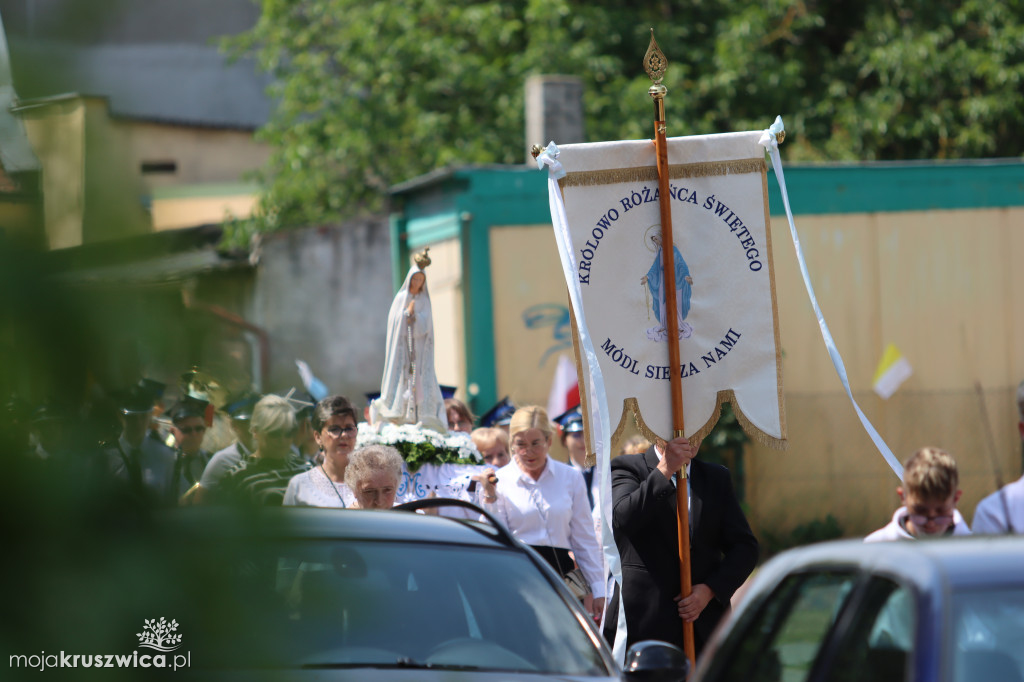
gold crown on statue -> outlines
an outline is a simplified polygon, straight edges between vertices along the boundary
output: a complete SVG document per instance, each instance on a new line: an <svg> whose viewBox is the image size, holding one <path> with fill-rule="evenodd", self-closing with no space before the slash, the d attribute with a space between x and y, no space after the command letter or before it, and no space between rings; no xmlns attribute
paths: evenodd
<svg viewBox="0 0 1024 682"><path fill-rule="evenodd" d="M413 259L416 265L422 270L431 264L431 260L428 254L429 250L429 246L421 252L414 255Z"/></svg>

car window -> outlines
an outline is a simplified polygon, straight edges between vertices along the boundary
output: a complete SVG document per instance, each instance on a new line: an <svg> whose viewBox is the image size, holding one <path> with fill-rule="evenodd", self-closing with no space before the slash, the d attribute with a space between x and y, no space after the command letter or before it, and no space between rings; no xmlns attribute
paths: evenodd
<svg viewBox="0 0 1024 682"><path fill-rule="evenodd" d="M970 680L999 680L1003 682L1019 682L1024 680L1024 612L1024 588L977 590L955 593L952 599L954 628L953 632L954 682L966 682Z"/></svg>
<svg viewBox="0 0 1024 682"><path fill-rule="evenodd" d="M720 680L743 680L751 682L800 682L808 677L822 644L828 635L857 576L849 572L813 572L789 576L771 594L753 617L740 627L734 628L716 656L716 663L709 671L707 679Z"/></svg>
<svg viewBox="0 0 1024 682"><path fill-rule="evenodd" d="M281 606L277 615L258 626L279 632L280 647L295 666L319 668L372 667L420 667L542 672L564 675L609 675L603 657L574 613L527 556L506 550L420 543L312 541L288 543L253 562L263 566L251 575L268 574L261 580Z"/></svg>
<svg viewBox="0 0 1024 682"><path fill-rule="evenodd" d="M841 638L837 644L834 657L825 663L826 670L822 678L830 682L851 682L868 679L895 682L908 679L908 666L916 635L916 608L913 591L885 578L873 577L849 611L849 621Z"/></svg>

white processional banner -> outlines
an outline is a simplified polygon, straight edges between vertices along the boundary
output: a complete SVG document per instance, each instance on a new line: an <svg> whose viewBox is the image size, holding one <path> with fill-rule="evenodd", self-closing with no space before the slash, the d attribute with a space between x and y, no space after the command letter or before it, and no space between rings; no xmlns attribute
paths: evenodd
<svg viewBox="0 0 1024 682"><path fill-rule="evenodd" d="M668 155L675 268L667 277L662 270L659 195L654 144L650 141L625 141L561 146L558 158L566 174L559 181L570 235L573 261L589 331L602 370L610 416L623 427L627 413L634 412L637 426L648 439L671 439L673 433L665 302L666 285L676 289L685 429L686 437L705 437L715 425L723 402L729 401L746 431L760 442L776 447L785 446L786 426L782 393L782 373L770 236L764 148L757 143L762 131L668 139ZM589 373L580 371L581 380L588 381Z"/></svg>

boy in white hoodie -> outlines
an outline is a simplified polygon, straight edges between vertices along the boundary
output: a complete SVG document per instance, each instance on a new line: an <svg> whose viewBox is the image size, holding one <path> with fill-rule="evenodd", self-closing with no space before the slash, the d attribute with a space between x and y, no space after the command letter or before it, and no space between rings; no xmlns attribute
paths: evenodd
<svg viewBox="0 0 1024 682"><path fill-rule="evenodd" d="M955 506L962 492L958 487L958 471L954 458L947 452L938 448L926 447L917 451L904 464L903 486L897 487L897 492L905 504L898 508L889 524L867 536L864 542L949 536L970 534L969 527Z"/></svg>

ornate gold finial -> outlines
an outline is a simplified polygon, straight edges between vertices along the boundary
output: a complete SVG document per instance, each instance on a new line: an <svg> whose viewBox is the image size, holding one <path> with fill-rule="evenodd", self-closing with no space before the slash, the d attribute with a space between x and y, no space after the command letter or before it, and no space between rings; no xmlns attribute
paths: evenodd
<svg viewBox="0 0 1024 682"><path fill-rule="evenodd" d="M667 59L660 49L654 37L653 27L651 30L651 38L650 43L644 58L644 67L646 72L656 87L660 85L667 69L668 63Z"/></svg>
<svg viewBox="0 0 1024 682"><path fill-rule="evenodd" d="M429 247L425 247L423 251L414 255L413 259L415 263L420 270L423 270L432 263L428 255Z"/></svg>
<svg viewBox="0 0 1024 682"><path fill-rule="evenodd" d="M543 146L538 144L534 144L531 149L531 153L532 157L536 159L544 150Z"/></svg>
<svg viewBox="0 0 1024 682"><path fill-rule="evenodd" d="M776 139L778 144L782 144L784 142L785 136L786 135L785 130L783 130L776 134Z"/></svg>

